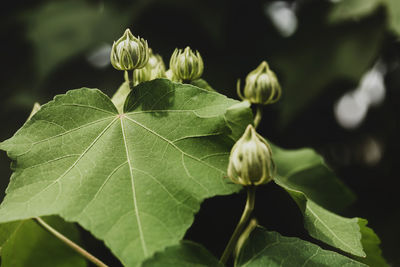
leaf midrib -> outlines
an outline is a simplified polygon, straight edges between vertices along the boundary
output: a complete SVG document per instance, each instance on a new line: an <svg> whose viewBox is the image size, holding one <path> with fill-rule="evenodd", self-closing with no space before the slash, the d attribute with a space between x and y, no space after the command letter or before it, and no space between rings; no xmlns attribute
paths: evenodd
<svg viewBox="0 0 400 267"><path fill-rule="evenodd" d="M121 116L120 120L125 150L128 164L129 168L131 183L132 191L132 195L135 212L138 227L139 235L140 238L143 251L145 257L147 257L148 253L146 243L144 239L144 236L140 218L139 213L137 201L135 184L132 171L133 169L130 158L129 151L126 138L125 129L122 117Z"/></svg>

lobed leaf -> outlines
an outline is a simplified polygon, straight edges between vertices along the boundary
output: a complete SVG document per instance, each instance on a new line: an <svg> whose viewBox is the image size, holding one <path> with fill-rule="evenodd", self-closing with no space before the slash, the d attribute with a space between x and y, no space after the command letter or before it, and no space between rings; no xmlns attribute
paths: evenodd
<svg viewBox="0 0 400 267"><path fill-rule="evenodd" d="M0 222L5 222L52 214L57 214L70 221L76 221L98 238L104 240L106 244L126 266L137 266L145 259L168 246L177 244L191 224L202 200L217 195L231 194L239 189L238 185L228 184L224 178L230 149L233 144L230 119L225 113L238 102L214 92L210 92L193 86L174 83L163 78L138 85L128 97L123 113L119 113L109 98L98 90L84 88L67 92L45 105L10 139L0 144L0 148L6 151L11 159L14 172L7 190L7 194L0 208ZM250 121L235 121L235 131L243 131ZM250 108L240 107L235 113L251 114ZM241 118L251 117L242 114Z"/></svg>

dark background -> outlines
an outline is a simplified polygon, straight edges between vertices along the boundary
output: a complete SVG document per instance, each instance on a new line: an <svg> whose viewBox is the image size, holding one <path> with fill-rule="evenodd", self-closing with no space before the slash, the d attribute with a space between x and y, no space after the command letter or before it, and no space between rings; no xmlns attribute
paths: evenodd
<svg viewBox="0 0 400 267"><path fill-rule="evenodd" d="M243 79L265 59L277 74L283 89L282 99L276 104L266 107L259 131L264 136L279 146L286 148L312 147L322 154L330 167L359 196L355 203L339 214L350 217L363 217L381 238L384 257L393 266L400 266L400 244L398 181L399 126L398 119L400 100L400 2L371 0L359 1L355 0L335 1L322 0L274 1L151 0L135 1L62 1L8 2L8 8L2 8L0 17L1 43L0 116L1 122L0 141L9 138L24 122L29 114L34 102L46 103L55 95L83 86L100 89L111 96L122 82L122 74L111 67L108 57L111 43L120 37L128 26L135 35L145 37L155 52L161 54L167 65L174 48L189 46L200 51L205 63L204 77L217 91L237 99L235 90L237 78ZM240 216L245 198L243 194L206 200L186 238L202 243L216 256L220 255ZM284 234L311 240L303 230L301 213L289 196L280 188L271 184L259 190L256 205L256 215L261 225ZM120 264L103 246L82 229L84 246L113 266ZM9 161L3 151L0 155L0 189L3 193L10 178ZM370 69L374 75L365 77Z"/></svg>

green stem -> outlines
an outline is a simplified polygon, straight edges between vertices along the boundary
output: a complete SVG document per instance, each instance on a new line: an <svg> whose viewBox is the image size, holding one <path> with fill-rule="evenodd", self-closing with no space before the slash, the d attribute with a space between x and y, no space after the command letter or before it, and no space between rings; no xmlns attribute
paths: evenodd
<svg viewBox="0 0 400 267"><path fill-rule="evenodd" d="M240 220L235 229L222 255L220 259L220 262L225 265L227 261L231 255L234 250L238 240L242 233L249 219L254 208L255 200L255 187L253 186L249 186L245 188L248 190L247 191L247 195L246 204Z"/></svg>
<svg viewBox="0 0 400 267"><path fill-rule="evenodd" d="M132 91L134 87L134 75L133 75L135 70L131 70L133 71L125 71L125 76L127 79L130 90Z"/></svg>
<svg viewBox="0 0 400 267"><path fill-rule="evenodd" d="M257 220L254 218L252 218L245 229L244 229L237 242L233 255L235 259L239 254L241 249L251 233L258 224Z"/></svg>
<svg viewBox="0 0 400 267"><path fill-rule="evenodd" d="M257 128L262 118L262 109L261 105L257 105L256 108L256 114L254 118L254 124L255 128Z"/></svg>
<svg viewBox="0 0 400 267"><path fill-rule="evenodd" d="M108 267L108 266L91 254L71 240L53 228L43 220L39 217L32 218L42 227L47 231L56 237L67 245L85 258L97 266L102 267Z"/></svg>

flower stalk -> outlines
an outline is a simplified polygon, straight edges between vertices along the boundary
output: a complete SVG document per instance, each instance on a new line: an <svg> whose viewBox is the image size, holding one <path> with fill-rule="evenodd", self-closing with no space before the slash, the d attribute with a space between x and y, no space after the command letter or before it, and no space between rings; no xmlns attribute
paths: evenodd
<svg viewBox="0 0 400 267"><path fill-rule="evenodd" d="M226 264L227 261L234 251L234 250L239 239L245 229L248 222L251 216L252 211L254 210L255 202L255 193L256 187L254 186L248 186L246 187L247 197L245 207L242 214L241 218L236 227L223 253L220 259L221 264Z"/></svg>

